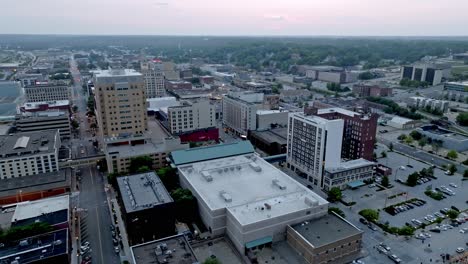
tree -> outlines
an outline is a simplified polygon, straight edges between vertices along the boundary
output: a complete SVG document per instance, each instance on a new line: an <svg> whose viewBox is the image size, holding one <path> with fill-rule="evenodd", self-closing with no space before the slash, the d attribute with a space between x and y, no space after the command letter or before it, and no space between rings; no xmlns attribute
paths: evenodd
<svg viewBox="0 0 468 264"><path fill-rule="evenodd" d="M129 172L132 173L137 173L140 168L145 167L152 168L153 166L153 159L149 156L138 156L140 157L131 158L130 161Z"/></svg>
<svg viewBox="0 0 468 264"><path fill-rule="evenodd" d="M394 146L392 142L389 144L389 151L392 152L394 148Z"/></svg>
<svg viewBox="0 0 468 264"><path fill-rule="evenodd" d="M415 228L414 227L405 225L406 226L404 226L400 228L399 227L398 234L401 235L408 236L412 236L414 234L415 230Z"/></svg>
<svg viewBox="0 0 468 264"><path fill-rule="evenodd" d="M384 151L381 152L381 157L384 158L388 157L387 156L387 153Z"/></svg>
<svg viewBox="0 0 468 264"><path fill-rule="evenodd" d="M178 188L171 192L171 195L174 200L176 209L175 207L176 220L187 223L191 223L197 219L198 213L198 209L197 202L195 198L192 194L190 190L181 188Z"/></svg>
<svg viewBox="0 0 468 264"><path fill-rule="evenodd" d="M451 219L456 219L458 216L459 214L460 213L455 210L452 209L447 212L447 216Z"/></svg>
<svg viewBox="0 0 468 264"><path fill-rule="evenodd" d="M173 168L169 166L170 167L164 167L156 171L157 174L163 183L167 190L171 191L176 189L181 186L179 186L179 181L178 177L176 173L176 169Z"/></svg>
<svg viewBox="0 0 468 264"><path fill-rule="evenodd" d="M146 166L142 166L138 168L136 172L139 173L143 173L151 171L150 167Z"/></svg>
<svg viewBox="0 0 468 264"><path fill-rule="evenodd" d="M450 164L448 167L448 171L450 172L450 175L452 175L457 172L457 168L454 164Z"/></svg>
<svg viewBox="0 0 468 264"><path fill-rule="evenodd" d="M468 126L468 112L465 112L458 114L457 118L456 116L456 121L462 126Z"/></svg>
<svg viewBox="0 0 468 264"><path fill-rule="evenodd" d="M369 80L375 78L375 75L372 73L368 71L364 72L363 72L358 75L358 79L363 80Z"/></svg>
<svg viewBox="0 0 468 264"><path fill-rule="evenodd" d="M340 208L334 207L329 207L328 209L328 213L332 213L333 212L340 216L344 218L346 218L345 214L344 213Z"/></svg>
<svg viewBox="0 0 468 264"><path fill-rule="evenodd" d="M458 158L458 153L454 150L450 150L447 154L447 156L446 157L450 159L453 159L454 160Z"/></svg>
<svg viewBox="0 0 468 264"><path fill-rule="evenodd" d="M389 187L390 185L390 184L388 176L386 176L386 175L382 178L381 185L385 187Z"/></svg>
<svg viewBox="0 0 468 264"><path fill-rule="evenodd" d="M422 150L424 147L427 143L427 139L425 138L421 138L418 142L418 143Z"/></svg>
<svg viewBox="0 0 468 264"><path fill-rule="evenodd" d="M406 137L405 142L407 144L411 144L413 142L413 138L411 136L407 136L409 137Z"/></svg>
<svg viewBox="0 0 468 264"><path fill-rule="evenodd" d="M463 176L464 178L468 178L468 170L464 170Z"/></svg>
<svg viewBox="0 0 468 264"><path fill-rule="evenodd" d="M407 185L412 187L417 185L417 181L419 178L419 173L415 172L411 174L410 174L407 179L406 182Z"/></svg>
<svg viewBox="0 0 468 264"><path fill-rule="evenodd" d="M329 190L328 195L328 201L333 202L335 202L341 200L342 196L342 192L341 192L340 188L336 187L333 187Z"/></svg>
<svg viewBox="0 0 468 264"><path fill-rule="evenodd" d="M420 140L422 138L422 134L419 132L415 130L414 129L411 133L410 131L410 136L415 140Z"/></svg>
<svg viewBox="0 0 468 264"><path fill-rule="evenodd" d="M215 258L210 258L212 257L208 258L202 263L205 264L222 264L222 263L219 259Z"/></svg>
<svg viewBox="0 0 468 264"><path fill-rule="evenodd" d="M373 222L377 221L379 218L379 212L377 210L369 209L364 209L360 211L359 214L365 218L367 220Z"/></svg>
<svg viewBox="0 0 468 264"><path fill-rule="evenodd" d="M405 140L406 140L407 136L406 134L400 134L397 139L402 141Z"/></svg>
<svg viewBox="0 0 468 264"><path fill-rule="evenodd" d="M78 129L79 128L79 124L76 120L72 120L71 124L74 129Z"/></svg>
<svg viewBox="0 0 468 264"><path fill-rule="evenodd" d="M74 105L76 106L73 106L72 110L74 111L72 112L77 112L78 110L78 106Z"/></svg>

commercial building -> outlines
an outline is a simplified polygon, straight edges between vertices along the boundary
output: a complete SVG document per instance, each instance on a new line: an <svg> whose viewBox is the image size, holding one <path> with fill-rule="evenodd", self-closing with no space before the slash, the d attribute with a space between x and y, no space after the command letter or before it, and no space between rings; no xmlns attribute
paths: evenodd
<svg viewBox="0 0 468 264"><path fill-rule="evenodd" d="M299 89L301 90L282 90L280 93L280 98L282 101L290 103L299 101L303 100L307 100L312 97L312 92L308 90L304 89Z"/></svg>
<svg viewBox="0 0 468 264"><path fill-rule="evenodd" d="M36 84L23 87L26 102L46 102L51 101L70 100L70 88L66 84L52 83L36 83Z"/></svg>
<svg viewBox="0 0 468 264"><path fill-rule="evenodd" d="M300 172L300 174L314 185L323 187L323 172L325 168L338 166L341 161L341 155L344 121L340 119L332 120L325 119L321 117L307 115L303 113L291 113L289 116L287 146L287 165L291 170Z"/></svg>
<svg viewBox="0 0 468 264"><path fill-rule="evenodd" d="M41 132L45 130L59 130L59 132L61 139L67 139L71 137L70 122L69 116L68 112L60 111L46 111L42 112L27 112L16 116L15 126L18 132Z"/></svg>
<svg viewBox="0 0 468 264"><path fill-rule="evenodd" d="M36 112L53 110L62 111L66 111L70 112L70 101L68 100L57 100L59 101L45 102L33 102L25 103L21 106L20 107L20 112Z"/></svg>
<svg viewBox="0 0 468 264"><path fill-rule="evenodd" d="M243 92L230 92L229 94L223 97L223 124L231 129L236 133L242 135L247 135L249 130L256 130L256 113L258 109L258 105L263 103L264 98L263 93Z"/></svg>
<svg viewBox="0 0 468 264"><path fill-rule="evenodd" d="M341 158L343 159L352 160L362 158L369 160L373 160L374 145L376 141L376 135L378 115L374 113L367 114L363 114L336 107L336 108L317 109L312 107L304 109L307 114L313 114L329 120L335 120L340 119L344 120L344 126L342 140Z"/></svg>
<svg viewBox="0 0 468 264"><path fill-rule="evenodd" d="M394 116L392 119L387 122L387 125L394 128L401 129L411 129L416 127L422 123L419 121L401 117L399 116Z"/></svg>
<svg viewBox="0 0 468 264"><path fill-rule="evenodd" d="M257 110L256 115L256 129L259 130L267 130L276 127L286 127L288 123L288 117L289 111L279 110Z"/></svg>
<svg viewBox="0 0 468 264"><path fill-rule="evenodd" d="M447 101L440 100L422 97L411 97L410 100L410 106L414 106L412 107L419 108L434 111L439 111L440 113L444 113L448 111L449 106L449 102Z"/></svg>
<svg viewBox="0 0 468 264"><path fill-rule="evenodd" d="M445 83L444 84L444 88L447 92L446 93L449 100L453 100L460 101L464 102L468 96L468 82L447 82Z"/></svg>
<svg viewBox="0 0 468 264"><path fill-rule="evenodd" d="M442 141L442 146L447 149L451 150L455 150L461 152L468 150L468 137L462 134L455 132L439 127L435 125L426 125L417 129L421 134L433 140L438 140Z"/></svg>
<svg viewBox="0 0 468 264"><path fill-rule="evenodd" d="M200 82L202 85L205 84L213 84L214 82L214 77L212 76L206 75L208 76L200 76L199 78Z"/></svg>
<svg viewBox="0 0 468 264"><path fill-rule="evenodd" d="M180 106L174 106L168 107L167 111L168 117L168 128L171 133L176 135L180 133L190 132L202 129L212 128L216 126L215 105L208 100L204 99L200 99L198 100L184 101L180 102Z"/></svg>
<svg viewBox="0 0 468 264"><path fill-rule="evenodd" d="M453 55L453 59L458 60L468 60L468 52L464 52L466 53L461 53L455 54Z"/></svg>
<svg viewBox="0 0 468 264"><path fill-rule="evenodd" d="M116 144L110 144L106 147L105 154L109 173L117 172L118 173L128 172L131 159L140 156L150 156L153 160L153 169L158 169L166 166L167 162L166 158L170 152L177 150L190 148L188 144L181 144L180 139L178 138L166 138L159 142L152 139L138 138L142 142L139 144L135 144L129 143L134 139L129 139L129 142L120 142Z"/></svg>
<svg viewBox="0 0 468 264"><path fill-rule="evenodd" d="M338 67L330 66L308 66L305 70L305 77L312 80L316 80L335 83L348 83L357 81L358 74L356 73L347 71L342 68Z"/></svg>
<svg viewBox="0 0 468 264"><path fill-rule="evenodd" d="M252 131L249 137L250 142L256 147L260 149L270 155L286 154L287 150L287 127L283 128L276 128L263 131Z"/></svg>
<svg viewBox="0 0 468 264"><path fill-rule="evenodd" d="M125 224L130 244L134 244L141 243L163 237L174 233L175 227L174 201L155 172L147 172L147 173L118 177L117 181L119 189L119 202L123 211L123 220Z"/></svg>
<svg viewBox="0 0 468 264"><path fill-rule="evenodd" d="M401 69L401 79L406 79L429 83L429 85L437 85L441 83L443 78L448 78L450 75L450 66L441 65L421 64L422 65L403 66Z"/></svg>
<svg viewBox="0 0 468 264"><path fill-rule="evenodd" d="M363 231L343 218L335 214L329 214L321 218L287 227L287 242L293 248L304 258L304 263L311 264L335 263L340 264L351 263L361 251L362 247Z"/></svg>
<svg viewBox="0 0 468 264"><path fill-rule="evenodd" d="M57 171L59 170L58 161L58 152L61 144L59 132L58 130L47 130L40 133L34 132L19 133L11 136L0 136L0 179L4 179L20 177L44 173Z"/></svg>
<svg viewBox="0 0 468 264"><path fill-rule="evenodd" d="M29 73L31 74L23 73L25 74L20 74L16 76L16 79L20 81L22 85L22 87L31 86L32 86L39 82L43 82L47 80L46 79L44 75L40 73Z"/></svg>
<svg viewBox="0 0 468 264"><path fill-rule="evenodd" d="M353 86L353 93L361 97L367 97L371 96L376 97L383 97L392 96L393 92L393 89L391 88L386 87L382 87L378 85L357 84Z"/></svg>
<svg viewBox="0 0 468 264"><path fill-rule="evenodd" d="M144 77L144 80L146 92L146 97L149 98L153 98L164 97L166 93L165 90L165 81L164 76L162 71L156 67L150 67L150 68L143 70L142 68L142 73Z"/></svg>
<svg viewBox="0 0 468 264"><path fill-rule="evenodd" d="M364 185L364 181L371 179L374 175L375 168L376 164L373 162L361 158L361 159L352 160L340 163L339 166L326 168L324 175L324 184L323 189L328 192L332 187L337 187L343 190L349 187L353 188L359 186Z"/></svg>
<svg viewBox="0 0 468 264"><path fill-rule="evenodd" d="M188 90L192 89L192 83L187 81L174 81L166 80L165 85L166 85L166 89L171 90L180 90L178 89L184 90Z"/></svg>
<svg viewBox="0 0 468 264"><path fill-rule="evenodd" d="M126 137L132 135L141 135L148 129L147 122L146 89L145 88L143 75L133 70L125 69L112 69L108 70L103 70L94 72L94 76L96 111L96 115L99 127L103 137Z"/></svg>
<svg viewBox="0 0 468 264"><path fill-rule="evenodd" d="M212 236L227 235L239 252L246 255L253 250L285 239L287 226L296 224L326 215L328 208L328 202L313 192L255 154L250 153L195 162L177 166L182 187L190 189L197 200L201 218ZM206 148L195 149L189 154L194 156L193 160L199 159L198 155L204 156ZM210 147L220 153L224 153L223 145ZM183 155L188 159L187 155Z"/></svg>
<svg viewBox="0 0 468 264"><path fill-rule="evenodd" d="M192 248L184 235L182 234L148 242L130 247L132 258L134 264L151 264L155 263L176 264L192 264L199 263L194 253Z"/></svg>

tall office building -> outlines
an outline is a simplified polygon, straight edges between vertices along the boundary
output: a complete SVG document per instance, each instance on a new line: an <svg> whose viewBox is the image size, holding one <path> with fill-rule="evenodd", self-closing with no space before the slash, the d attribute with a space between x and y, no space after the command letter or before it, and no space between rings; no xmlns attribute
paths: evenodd
<svg viewBox="0 0 468 264"><path fill-rule="evenodd" d="M303 113L289 113L287 141L287 166L294 171L298 171L300 175L304 177L314 185L323 187L323 173L325 168L338 166L341 162L341 152L344 122L342 119L330 120L316 116L310 116Z"/></svg>
<svg viewBox="0 0 468 264"><path fill-rule="evenodd" d="M422 82L426 82L430 85L437 85L441 83L443 78L449 78L451 73L450 74L451 67L444 65L438 65L423 64L419 65L403 66L401 69L401 78L404 79L414 80Z"/></svg>
<svg viewBox="0 0 468 264"><path fill-rule="evenodd" d="M96 113L99 126L103 137L124 137L134 135L142 135L148 128L147 121L146 94L143 75L133 70L125 69L109 69L95 72L94 77L95 91Z"/></svg>
<svg viewBox="0 0 468 264"><path fill-rule="evenodd" d="M236 133L243 135L247 135L249 130L256 130L256 113L260 106L263 102L264 97L263 93L243 92L232 92L227 95L223 97L223 124L231 129Z"/></svg>
<svg viewBox="0 0 468 264"><path fill-rule="evenodd" d="M160 67L154 63L149 62L141 65L143 66L141 67L144 78L145 87L146 91L146 98L153 98L164 97L166 93L165 92L165 81L164 74Z"/></svg>
<svg viewBox="0 0 468 264"><path fill-rule="evenodd" d="M180 106L173 106L168 108L168 126L169 130L172 134L176 134L214 127L216 126L215 117L216 112L215 105L208 100L196 100L194 101L183 101Z"/></svg>

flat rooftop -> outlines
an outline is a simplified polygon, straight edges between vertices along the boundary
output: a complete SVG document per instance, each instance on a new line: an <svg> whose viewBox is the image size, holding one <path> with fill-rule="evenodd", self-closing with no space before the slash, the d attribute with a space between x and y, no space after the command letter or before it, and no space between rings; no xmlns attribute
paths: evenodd
<svg viewBox="0 0 468 264"><path fill-rule="evenodd" d="M256 114L259 115L263 115L274 114L288 112L290 111L278 110L257 110Z"/></svg>
<svg viewBox="0 0 468 264"><path fill-rule="evenodd" d="M8 158L20 156L23 158L32 155L39 153L51 153L60 147L58 145L59 143L55 141L58 136L58 130L45 130L40 133L34 132L29 132L19 133L7 136L0 136L0 158Z"/></svg>
<svg viewBox="0 0 468 264"><path fill-rule="evenodd" d="M103 70L93 71L94 79L94 85L104 84L127 83L143 82L143 75L140 73L132 69L112 69L108 70Z"/></svg>
<svg viewBox="0 0 468 264"><path fill-rule="evenodd" d="M178 167L181 174L197 192L211 210L227 208L241 224L245 224L265 220L269 218L309 208L313 208L328 204L328 202L255 154L245 154L235 156L200 162L183 165Z"/></svg>
<svg viewBox="0 0 468 264"><path fill-rule="evenodd" d="M311 221L305 222L291 226L297 232L316 248L319 247L330 244L348 237L363 233L364 232L349 222L342 218L333 214L329 214L322 217Z"/></svg>
<svg viewBox="0 0 468 264"><path fill-rule="evenodd" d="M156 263L179 264L190 264L199 263L189 243L186 239L184 235L177 235L175 236L169 237L133 246L130 248L134 264L151 264Z"/></svg>
<svg viewBox="0 0 468 264"><path fill-rule="evenodd" d="M376 165L376 163L374 162L372 162L362 158L354 160L353 160L342 162L341 162L339 166L335 167L330 167L326 168L326 171L333 173L335 173L363 167Z"/></svg>
<svg viewBox="0 0 468 264"><path fill-rule="evenodd" d="M22 122L26 122L45 121L50 121L54 120L67 119L68 121L68 113L65 111L41 111L39 112L25 112L18 116L19 119L16 121L20 123Z"/></svg>
<svg viewBox="0 0 468 264"><path fill-rule="evenodd" d="M257 136L259 138L266 142L271 143L275 142L279 144L287 144L287 128L277 128L273 129L264 131L253 131L252 134Z"/></svg>
<svg viewBox="0 0 468 264"><path fill-rule="evenodd" d="M145 210L159 205L173 202L172 198L155 172L148 172L145 173L122 177L118 177L117 180L121 196L127 213Z"/></svg>
<svg viewBox="0 0 468 264"><path fill-rule="evenodd" d="M9 245L5 245L5 247L0 248L0 263L14 263L15 259L19 258L22 263L34 263L37 261L42 261L43 263L47 263L47 258L63 255L67 255L69 253L68 242L68 229L63 229L51 232L32 237L21 239L22 240L28 240L29 244L24 246L18 246L20 241L12 241Z"/></svg>
<svg viewBox="0 0 468 264"><path fill-rule="evenodd" d="M43 105L48 105L48 107L54 107L67 106L70 104L69 100L56 100L58 101L54 101L46 102L47 101L41 102L31 102L25 103L22 107L26 110L31 110L36 109Z"/></svg>
<svg viewBox="0 0 468 264"><path fill-rule="evenodd" d="M98 78L105 77L109 77L128 76L142 76L142 74L132 69L110 69L108 70L101 70L93 71L94 75Z"/></svg>
<svg viewBox="0 0 468 264"><path fill-rule="evenodd" d="M17 204L14 215L13 216L13 220L19 221L22 220L33 218L40 216L63 210L68 210L70 207L69 196L67 195L60 196L48 198L32 201L28 201Z"/></svg>
<svg viewBox="0 0 468 264"><path fill-rule="evenodd" d="M172 162L177 166L184 164L192 163L202 161L215 159L223 157L236 156L242 154L254 153L254 149L252 145L249 141L239 141L233 143L225 144L221 144L203 147L193 148L184 150L172 151L171 156Z"/></svg>
<svg viewBox="0 0 468 264"><path fill-rule="evenodd" d="M351 117L358 116L362 115L356 112L352 111L337 107L332 107L334 108L326 108L318 109L318 114L323 114L336 113L340 113Z"/></svg>

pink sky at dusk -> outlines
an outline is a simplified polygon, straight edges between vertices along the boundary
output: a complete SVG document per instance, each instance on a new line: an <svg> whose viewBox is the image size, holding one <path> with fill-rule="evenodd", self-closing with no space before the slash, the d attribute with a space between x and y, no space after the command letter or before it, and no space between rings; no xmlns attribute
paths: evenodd
<svg viewBox="0 0 468 264"><path fill-rule="evenodd" d="M0 29L0 33L71 34L133 34L166 35L468 35L467 0L292 0L73 0L15 0L2 2L1 8L0 25L9 25Z"/></svg>

